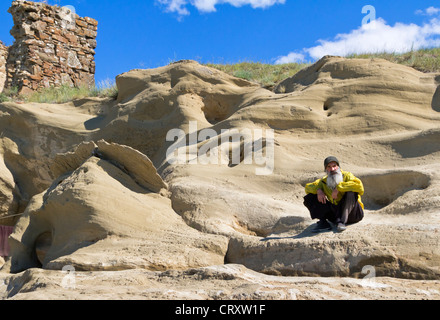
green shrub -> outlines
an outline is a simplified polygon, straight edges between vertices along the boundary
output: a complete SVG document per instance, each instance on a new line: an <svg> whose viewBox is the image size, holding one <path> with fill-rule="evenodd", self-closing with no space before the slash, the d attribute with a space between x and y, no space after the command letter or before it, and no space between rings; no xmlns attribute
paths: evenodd
<svg viewBox="0 0 440 320"><path fill-rule="evenodd" d="M413 68L422 72L440 72L440 48L431 48L429 49L423 49L415 51L413 50L409 52L403 53L375 53L355 54L347 56L347 58L379 58L387 60L396 63L408 66Z"/></svg>
<svg viewBox="0 0 440 320"><path fill-rule="evenodd" d="M261 63L249 62L240 62L242 63L230 64L214 64L210 63L205 65L215 68L230 75L250 81L258 83L262 86L266 87L270 87L283 80L294 75L300 70L310 64L305 64L291 63L278 65Z"/></svg>
<svg viewBox="0 0 440 320"><path fill-rule="evenodd" d="M2 103L10 100L8 96L6 94L2 93L0 93L0 103Z"/></svg>
<svg viewBox="0 0 440 320"><path fill-rule="evenodd" d="M99 82L98 85L94 88L96 96L103 97L108 97L114 99L116 99L118 95L118 89L114 80L106 79L104 80Z"/></svg>
<svg viewBox="0 0 440 320"><path fill-rule="evenodd" d="M59 87L52 87L39 90L25 96L20 97L27 102L46 103L65 103L70 101L84 98L89 97L106 97L116 99L118 92L116 84L108 79L107 80L101 81L98 85L91 88L86 86L78 87L71 87L67 85L63 85Z"/></svg>
<svg viewBox="0 0 440 320"><path fill-rule="evenodd" d="M79 99L90 96L91 92L89 88L85 87L75 88L67 85L63 85L59 87L53 87L41 89L23 97L26 102L47 103L63 103L74 100Z"/></svg>

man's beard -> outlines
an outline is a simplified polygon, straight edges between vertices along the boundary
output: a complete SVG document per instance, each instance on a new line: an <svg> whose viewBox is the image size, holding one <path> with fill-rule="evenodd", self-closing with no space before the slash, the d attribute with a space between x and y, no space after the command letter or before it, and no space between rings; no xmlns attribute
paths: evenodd
<svg viewBox="0 0 440 320"><path fill-rule="evenodd" d="M339 183L343 181L343 176L339 167L337 170L332 173L330 171L330 173L328 172L327 182L327 186L334 190Z"/></svg>

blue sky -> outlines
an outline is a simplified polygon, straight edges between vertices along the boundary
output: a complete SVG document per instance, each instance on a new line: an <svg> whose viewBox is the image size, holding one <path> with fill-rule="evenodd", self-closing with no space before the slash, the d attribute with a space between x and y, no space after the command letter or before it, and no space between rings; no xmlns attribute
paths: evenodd
<svg viewBox="0 0 440 320"><path fill-rule="evenodd" d="M98 46L96 50L96 81L114 80L115 76L135 68L156 68L181 59L192 59L204 63L233 63L247 61L274 63L301 61L311 62L326 54L342 55L353 52L370 51L389 51L398 52L425 47L440 47L440 1L414 1L326 0L118 0L48 0L49 5L72 6L80 16L88 16L98 20ZM8 11L11 0L0 0L0 39L9 46L14 42L9 32L13 25L12 18Z"/></svg>

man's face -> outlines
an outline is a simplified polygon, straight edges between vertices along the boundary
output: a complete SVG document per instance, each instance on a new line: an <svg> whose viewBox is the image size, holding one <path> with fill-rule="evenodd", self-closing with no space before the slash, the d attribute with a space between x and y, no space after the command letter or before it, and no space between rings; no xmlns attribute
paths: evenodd
<svg viewBox="0 0 440 320"><path fill-rule="evenodd" d="M337 173L337 172L339 168L338 164L335 162L331 162L327 165L326 169L325 169L328 174L333 174Z"/></svg>

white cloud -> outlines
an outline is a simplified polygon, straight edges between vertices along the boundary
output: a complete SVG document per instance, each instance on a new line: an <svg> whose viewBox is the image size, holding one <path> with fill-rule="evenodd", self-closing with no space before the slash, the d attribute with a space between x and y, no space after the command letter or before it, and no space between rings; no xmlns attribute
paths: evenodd
<svg viewBox="0 0 440 320"><path fill-rule="evenodd" d="M189 15L189 12L186 6L190 5L194 6L198 11L203 12L216 12L216 5L223 4L229 4L235 7L240 7L245 5L249 5L253 8L266 8L272 6L276 4L284 4L286 0L155 0L160 4L165 6L167 12L176 12L180 15Z"/></svg>
<svg viewBox="0 0 440 320"><path fill-rule="evenodd" d="M438 14L440 12L440 8L436 8L431 6L431 7L428 8L424 10L418 10L417 9L416 14L421 15L432 16Z"/></svg>
<svg viewBox="0 0 440 320"><path fill-rule="evenodd" d="M205 12L212 12L216 11L215 6L216 5L218 1L216 0L194 0L190 2L193 5L200 11Z"/></svg>
<svg viewBox="0 0 440 320"><path fill-rule="evenodd" d="M187 4L187 0L154 0L158 3L165 6L166 7L166 11L171 12L176 12L180 15L189 15L189 11L186 9L185 5Z"/></svg>
<svg viewBox="0 0 440 320"><path fill-rule="evenodd" d="M297 52L292 52L285 56L277 58L275 64L290 62L294 62L298 55L307 55L313 59L319 59L326 55L330 55L345 56L350 54L373 53L380 53L384 52L395 53L402 53L423 48L440 46L440 20L436 18L431 19L429 22L422 25L397 23L393 26L388 25L381 17L367 24L362 25L361 27L348 33L340 34L336 35L333 40L318 40L319 45L309 48L305 48Z"/></svg>
<svg viewBox="0 0 440 320"><path fill-rule="evenodd" d="M432 7L427 8L426 10L426 14L431 16L432 15L438 14L440 10L439 8L437 8L430 6Z"/></svg>
<svg viewBox="0 0 440 320"><path fill-rule="evenodd" d="M276 64L297 63L300 63L304 61L305 61L305 55L301 53L292 52L285 56L280 57L276 60Z"/></svg>

